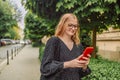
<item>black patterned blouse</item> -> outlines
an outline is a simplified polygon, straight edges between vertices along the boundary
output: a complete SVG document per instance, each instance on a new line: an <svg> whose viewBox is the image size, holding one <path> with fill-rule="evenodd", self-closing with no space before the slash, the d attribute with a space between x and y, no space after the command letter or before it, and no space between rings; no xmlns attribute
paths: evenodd
<svg viewBox="0 0 120 80"><path fill-rule="evenodd" d="M41 79L39 80L81 80L81 78L91 73L91 71L89 67L88 67L86 71L82 71L82 69L80 68L65 68L64 70L63 65L63 64L65 61L69 61L76 58L81 55L82 51L83 53L83 49L82 45L77 46L77 45L74 44L73 48L71 49L73 50L68 49L68 48L64 43L62 40L57 37L51 37L47 42L44 53L43 58L42 60L40 69L41 73Z"/></svg>

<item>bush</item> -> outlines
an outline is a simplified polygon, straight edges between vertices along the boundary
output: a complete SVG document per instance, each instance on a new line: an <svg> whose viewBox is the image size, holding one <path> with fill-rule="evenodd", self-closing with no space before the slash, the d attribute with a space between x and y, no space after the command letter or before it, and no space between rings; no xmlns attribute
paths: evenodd
<svg viewBox="0 0 120 80"><path fill-rule="evenodd" d="M42 43L39 47L39 58L41 62L43 56L45 45L43 44Z"/></svg>
<svg viewBox="0 0 120 80"><path fill-rule="evenodd" d="M84 78L82 79L85 80L119 80L120 78L120 73L119 75L120 69L120 63L111 61L105 60L101 58L95 59L92 58L89 66L91 68L92 72L91 74Z"/></svg>
<svg viewBox="0 0 120 80"><path fill-rule="evenodd" d="M32 42L32 47L39 47L41 44L39 41L37 42Z"/></svg>

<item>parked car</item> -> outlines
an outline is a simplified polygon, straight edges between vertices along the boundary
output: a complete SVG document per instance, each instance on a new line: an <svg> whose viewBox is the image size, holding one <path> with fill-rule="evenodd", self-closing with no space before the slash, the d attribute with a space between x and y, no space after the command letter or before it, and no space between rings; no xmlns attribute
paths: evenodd
<svg viewBox="0 0 120 80"><path fill-rule="evenodd" d="M1 39L3 45L8 45L12 44L12 40L10 39Z"/></svg>
<svg viewBox="0 0 120 80"><path fill-rule="evenodd" d="M11 40L12 45L13 44L16 44L16 41L15 40Z"/></svg>
<svg viewBox="0 0 120 80"><path fill-rule="evenodd" d="M6 44L6 42L4 40L0 39L0 46L5 46Z"/></svg>
<svg viewBox="0 0 120 80"><path fill-rule="evenodd" d="M21 44L25 45L25 41L24 40L20 40L20 44Z"/></svg>

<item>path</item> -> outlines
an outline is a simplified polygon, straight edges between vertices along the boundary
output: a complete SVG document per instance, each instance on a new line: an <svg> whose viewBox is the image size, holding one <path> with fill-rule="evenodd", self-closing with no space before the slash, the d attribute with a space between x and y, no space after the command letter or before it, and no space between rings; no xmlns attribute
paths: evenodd
<svg viewBox="0 0 120 80"><path fill-rule="evenodd" d="M19 53L12 61L10 58L10 64L5 66L4 67L0 72L0 80L39 80L40 74L40 63L38 57L39 53L39 49L38 48L34 48L30 46L32 45L28 45L24 47Z"/></svg>

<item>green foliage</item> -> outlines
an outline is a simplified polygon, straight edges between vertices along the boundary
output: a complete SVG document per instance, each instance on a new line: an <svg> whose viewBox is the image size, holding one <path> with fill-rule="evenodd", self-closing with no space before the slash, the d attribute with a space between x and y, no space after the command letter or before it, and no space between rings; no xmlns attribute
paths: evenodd
<svg viewBox="0 0 120 80"><path fill-rule="evenodd" d="M92 31L93 31L94 35L92 40L94 40L94 41L93 46L95 47L96 43L95 45L96 41L95 42L96 37L95 33L98 32L102 32L102 31L107 29L109 25L115 25L117 28L120 24L120 4L119 0L34 0L27 0L25 4L26 9L28 9L32 11L33 13L37 14L40 18L44 19L43 22L45 22L40 24L47 26L46 24L50 25L50 27L48 28L45 28L44 31L49 33L51 31L53 33L54 28L58 21L58 20L62 14L67 13L72 13L76 14L80 22L81 31L82 30L86 30L88 34ZM51 24L51 25L49 24L50 22ZM49 30L47 29L51 29Z"/></svg>
<svg viewBox="0 0 120 80"><path fill-rule="evenodd" d="M32 42L32 47L38 47L42 44L41 43L40 41L35 41L37 42Z"/></svg>
<svg viewBox="0 0 120 80"><path fill-rule="evenodd" d="M98 32L104 30L102 29L107 29L107 27L105 26L112 24L117 24L115 23L119 24L118 21L120 21L118 17L120 14L119 15L120 6L117 5L120 5L120 3L117 2L117 0L72 0L74 1L66 0L61 0L57 3L56 8L56 10L60 12L72 12L76 14L77 15L78 15L81 25L81 27L82 27L85 29L91 30L92 28L97 27L97 30ZM84 28L85 26L86 28ZM67 6L68 5L70 6Z"/></svg>
<svg viewBox="0 0 120 80"><path fill-rule="evenodd" d="M17 26L17 22L13 17L12 9L13 9L7 1L4 1L0 0L0 37L4 37L7 32L8 34L8 30L14 26Z"/></svg>
<svg viewBox="0 0 120 80"><path fill-rule="evenodd" d="M28 12L25 18L25 31L24 29L25 33L25 38L29 38L30 39L34 42L42 40L40 39L44 37L42 36L49 35L53 35L54 31L53 27L52 29L53 25L54 23L55 25L55 21L52 21L48 19L46 19L39 17L36 15L30 12Z"/></svg>
<svg viewBox="0 0 120 80"><path fill-rule="evenodd" d="M8 34L8 36L11 40L12 39L16 40L21 38L19 34L19 29L20 31L19 27L15 27L17 26L14 27L9 29L7 33L4 35ZM6 35L5 37L7 37Z"/></svg>
<svg viewBox="0 0 120 80"><path fill-rule="evenodd" d="M91 68L92 72L91 74L84 78L82 79L85 80L119 80L120 76L119 72L120 70L120 63L111 61L105 60L101 58L96 59L92 58L89 66Z"/></svg>
<svg viewBox="0 0 120 80"><path fill-rule="evenodd" d="M36 36L37 34L40 34L39 29L40 31L39 26L41 25L39 20L37 16L31 13L28 13L25 18L25 29L26 37L30 38L33 42L34 41L37 39L39 40L41 37L40 36ZM35 34L36 34L36 35L35 35Z"/></svg>
<svg viewBox="0 0 120 80"><path fill-rule="evenodd" d="M67 13L69 12L73 13L77 15L80 21L82 29L88 29L86 30L91 31L95 26L97 30L99 32L100 32L108 28L105 26L113 24L115 24L113 25L120 24L120 18L119 20L120 14L120 6L119 6L120 4L118 0L71 0L73 1L69 0L57 0L59 1L53 0L36 0L38 1L31 0L27 0L25 5L26 9L30 9L32 12L37 14L37 15L46 19L45 21L47 22L49 20L57 20L57 22L59 18L63 13ZM36 7L37 5L37 9ZM52 25L54 25L53 23ZM53 26L52 28L54 28Z"/></svg>
<svg viewBox="0 0 120 80"><path fill-rule="evenodd" d="M91 36L86 32L82 32L81 36L80 40L81 38L81 42L84 48L85 48L92 45L92 43Z"/></svg>
<svg viewBox="0 0 120 80"><path fill-rule="evenodd" d="M55 0L26 0L28 1L22 0L23 5L25 5L25 8L30 10L34 13L41 17L42 14L42 17L46 17L50 19L52 19L53 17L56 18L54 17L59 17L56 13L56 7L55 7L57 2L59 1Z"/></svg>
<svg viewBox="0 0 120 80"><path fill-rule="evenodd" d="M42 59L45 47L44 43L43 45L42 43L39 47L39 56L40 62Z"/></svg>

